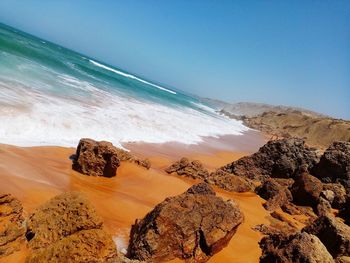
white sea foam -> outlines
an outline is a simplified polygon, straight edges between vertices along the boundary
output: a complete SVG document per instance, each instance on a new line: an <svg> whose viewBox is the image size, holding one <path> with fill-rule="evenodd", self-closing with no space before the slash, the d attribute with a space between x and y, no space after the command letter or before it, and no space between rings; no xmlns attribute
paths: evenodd
<svg viewBox="0 0 350 263"><path fill-rule="evenodd" d="M203 136L215 136L227 134L239 134L247 129L242 123L218 115L214 117L190 108L176 108L123 96L99 89L88 83L63 75L59 79L75 87L80 87L89 93L89 96L72 98L68 97L62 97L36 89L25 87L19 83L14 89L13 83L9 87L5 82L0 83L0 143L5 143L23 146L46 145L75 146L81 137L89 137L98 140L108 140L119 146L124 142L140 141L154 143L160 143L174 141L189 144L200 142ZM10 107L6 104L12 102Z"/></svg>
<svg viewBox="0 0 350 263"><path fill-rule="evenodd" d="M135 76L131 74L125 73L121 71L114 69L102 64L90 59L89 61L96 66L100 67L115 73L129 78L134 79L145 84L152 86L164 91L168 92L172 94L177 94L176 92L160 86L149 82Z"/></svg>

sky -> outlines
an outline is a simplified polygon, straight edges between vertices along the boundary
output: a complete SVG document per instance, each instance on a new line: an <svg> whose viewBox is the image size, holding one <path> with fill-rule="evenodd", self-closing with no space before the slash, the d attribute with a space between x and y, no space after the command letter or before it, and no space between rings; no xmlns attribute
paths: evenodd
<svg viewBox="0 0 350 263"><path fill-rule="evenodd" d="M76 0L45 1L39 0L16 1L0 0L0 22L61 45L117 67L159 83L201 96L219 99L229 102L249 101L302 107L340 118L350 119L350 1L306 1L297 0L283 1L235 1L189 0L185 1L155 0L102 1Z"/></svg>

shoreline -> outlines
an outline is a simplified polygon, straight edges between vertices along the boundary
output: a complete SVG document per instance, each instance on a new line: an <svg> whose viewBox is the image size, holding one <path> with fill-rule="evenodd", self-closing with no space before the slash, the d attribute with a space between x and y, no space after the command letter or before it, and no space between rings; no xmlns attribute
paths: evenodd
<svg viewBox="0 0 350 263"><path fill-rule="evenodd" d="M92 177L80 174L72 170L70 156L75 153L75 148L58 147L54 146L20 147L0 144L0 192L12 194L22 202L25 216L30 214L34 209L53 197L65 191L79 191L85 194L94 206L97 212L103 219L105 228L112 236L120 252L127 248L130 229L135 220L143 218L156 205L168 197L183 193L192 185L200 181L166 174L163 170L175 161L184 156L202 161L208 169L213 170L223 165L250 153L261 146L257 142L264 143L263 137L255 137L259 133L253 133L235 137L215 138L208 138L203 145L188 146L179 144L128 144L129 150L135 155L149 158L152 164L151 170L147 170L132 163L122 162L115 178ZM208 262L257 262L261 252L258 242L261 238L262 234L251 229L255 225L263 223L269 223L269 214L261 204L265 201L253 193L230 193L214 187L218 195L225 199L234 199L240 206L245 216L245 220L226 248L213 256ZM0 262L24 262L27 251L24 247L24 249L0 260ZM237 149L229 151L228 149L233 143ZM246 151L238 151L239 146ZM178 259L170 262L183 262Z"/></svg>

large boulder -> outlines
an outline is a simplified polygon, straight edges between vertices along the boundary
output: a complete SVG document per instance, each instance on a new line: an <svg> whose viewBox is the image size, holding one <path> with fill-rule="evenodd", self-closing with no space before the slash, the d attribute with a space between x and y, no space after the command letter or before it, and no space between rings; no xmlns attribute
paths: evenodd
<svg viewBox="0 0 350 263"><path fill-rule="evenodd" d="M209 174L208 170L204 168L203 164L199 161L197 160L191 161L187 158L183 157L178 161L173 164L166 169L165 171L170 174L172 173L176 173L178 175L188 177L195 179L202 179L202 180L206 179L209 175Z"/></svg>
<svg viewBox="0 0 350 263"><path fill-rule="evenodd" d="M117 250L111 236L103 230L103 223L100 217L96 213L94 208L86 198L82 194L75 192L70 192L59 195L53 198L35 210L29 217L26 236L28 241L28 245L31 250L27 260L29 262L105 262L112 258L117 257Z"/></svg>
<svg viewBox="0 0 350 263"><path fill-rule="evenodd" d="M338 182L343 184L344 186L349 187L350 185L350 142L344 142L338 141L331 144L329 148L325 151L321 158L319 163L315 166L313 170L312 169L313 174L325 182Z"/></svg>
<svg viewBox="0 0 350 263"><path fill-rule="evenodd" d="M330 253L335 258L341 256L350 256L350 227L342 222L338 219L333 216L321 216L311 224L305 227L303 231L317 236L322 242Z"/></svg>
<svg viewBox="0 0 350 263"><path fill-rule="evenodd" d="M201 183L190 188L183 194L173 197L168 198L159 204L141 220L137 220L131 231L129 250L129 256L134 259L144 260L149 261L162 262L176 258L186 260L189 262L205 262L213 255L225 247L235 233L238 227L243 221L243 215L236 203L232 201L225 201L221 198L216 196L214 191L206 183Z"/></svg>
<svg viewBox="0 0 350 263"><path fill-rule="evenodd" d="M135 157L128 152L122 149L115 147L112 143L104 141L96 141L86 138L80 139L80 141L76 150L76 153L73 157L73 161L72 168L77 171L84 174L92 176L98 176L111 177L116 176L117 169L120 165L120 161L126 161L131 162L149 169L151 165L148 159L143 160Z"/></svg>
<svg viewBox="0 0 350 263"><path fill-rule="evenodd" d="M214 185L227 191L234 192L253 192L255 188L255 186L252 181L247 178L238 176L233 174L231 174L221 170L219 170L210 174L208 178L205 181L210 184Z"/></svg>
<svg viewBox="0 0 350 263"><path fill-rule="evenodd" d="M260 263L330 263L335 263L332 257L320 240L315 236L304 232L288 236L275 234L263 238L259 243L262 250L262 255L260 258Z"/></svg>
<svg viewBox="0 0 350 263"><path fill-rule="evenodd" d="M252 179L261 180L268 177L281 178L293 178L303 170L311 170L319 160L318 153L305 145L303 139L294 138L275 140L269 142L259 149L259 151L250 156L246 156L219 169L241 176L244 176Z"/></svg>
<svg viewBox="0 0 350 263"><path fill-rule="evenodd" d="M23 209L20 201L15 198L9 194L0 194L0 258L8 255L20 249L21 245L25 239L24 237L25 233L24 219L22 215Z"/></svg>
<svg viewBox="0 0 350 263"><path fill-rule="evenodd" d="M286 186L283 186L276 181L276 180L271 178L266 180L262 183L262 185L257 188L257 194L263 198L268 201L264 204L265 208L270 211L273 211L282 206L287 204L288 202L292 201L292 196L289 190Z"/></svg>
<svg viewBox="0 0 350 263"><path fill-rule="evenodd" d="M291 188L291 192L293 196L293 202L298 205L314 206L318 205L319 197L323 189L323 185L321 181L315 177L307 173L303 173L301 174L295 178L295 181Z"/></svg>

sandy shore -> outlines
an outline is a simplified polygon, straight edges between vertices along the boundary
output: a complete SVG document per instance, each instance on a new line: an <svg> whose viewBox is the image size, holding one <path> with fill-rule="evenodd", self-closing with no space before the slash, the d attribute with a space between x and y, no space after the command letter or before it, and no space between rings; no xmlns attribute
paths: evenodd
<svg viewBox="0 0 350 263"><path fill-rule="evenodd" d="M82 175L72 170L70 156L75 152L75 148L51 147L31 147L25 148L6 145L0 145L0 192L12 194L22 202L26 214L30 213L39 205L56 195L64 191L80 191L86 194L104 220L106 229L112 234L119 250L127 247L129 232L131 226L137 218L141 218L157 204L169 196L177 195L183 192L197 181L166 174L163 170L175 159L184 156L201 160L211 170L257 150L265 142L256 134L252 133L247 135L218 138L209 138L202 144L194 146L189 146L173 144L153 145L147 144L132 144L124 145L138 156L147 157L152 161L152 168L148 170L130 163L122 163L115 178L99 178ZM238 202L245 216L245 221L239 228L237 233L226 248L211 258L209 262L257 262L261 252L258 243L262 236L251 229L255 225L269 222L269 213L262 207L263 199L252 193L230 193L216 189L219 195L226 199L233 199ZM25 249L0 261L1 262L24 262L26 250ZM229 151L230 144L234 144L235 150ZM219 142L215 147L214 141ZM178 259L172 262L180 262Z"/></svg>

